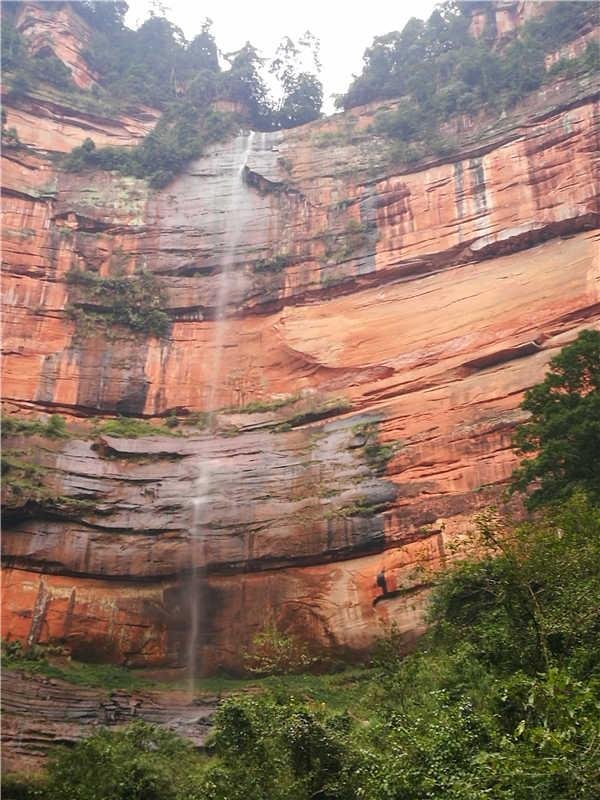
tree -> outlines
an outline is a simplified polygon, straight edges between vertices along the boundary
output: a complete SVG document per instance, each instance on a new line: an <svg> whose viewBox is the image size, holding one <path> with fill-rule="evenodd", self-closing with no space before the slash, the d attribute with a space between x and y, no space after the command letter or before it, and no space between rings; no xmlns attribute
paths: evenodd
<svg viewBox="0 0 600 800"><path fill-rule="evenodd" d="M211 30L212 20L206 19L202 27L202 31L189 44L187 50L187 58L189 66L195 70L206 70L217 73L220 71L217 48L215 40Z"/></svg>
<svg viewBox="0 0 600 800"><path fill-rule="evenodd" d="M549 364L550 369L544 381L526 392L522 408L531 413L530 420L518 427L513 443L521 455L530 455L512 475L511 492L533 489L526 500L528 508L532 509L547 503L568 498L579 488L584 489L593 501L600 501L600 355L600 332L595 330L583 330L571 345L565 347Z"/></svg>
<svg viewBox="0 0 600 800"><path fill-rule="evenodd" d="M74 4L74 10L95 28L112 34L116 30L120 30L124 25L124 18L128 8L128 4L122 0L81 0Z"/></svg>
<svg viewBox="0 0 600 800"><path fill-rule="evenodd" d="M298 46L288 37L284 37L278 48L269 71L278 78L282 91L282 100L274 111L274 124L278 127L286 128L318 119L320 115L323 97L322 85L318 77L321 66L319 58L320 42L309 30L299 39Z"/></svg>
<svg viewBox="0 0 600 800"><path fill-rule="evenodd" d="M223 75L224 93L227 98L235 102L239 102L247 108L250 118L251 124L263 130L269 126L272 113L268 99L267 89L260 73L263 61L256 49L248 42L239 51L223 56L231 63L231 69Z"/></svg>
<svg viewBox="0 0 600 800"><path fill-rule="evenodd" d="M193 787L198 784L200 761L191 744L169 731L145 722L139 721L117 732L105 729L78 743L72 749L59 751L49 762L48 779L43 796L48 800L135 800L189 800L198 797Z"/></svg>

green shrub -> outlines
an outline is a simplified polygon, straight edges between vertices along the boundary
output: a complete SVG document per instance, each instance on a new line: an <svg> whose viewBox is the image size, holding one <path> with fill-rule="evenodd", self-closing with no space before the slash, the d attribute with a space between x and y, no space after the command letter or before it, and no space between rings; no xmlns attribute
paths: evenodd
<svg viewBox="0 0 600 800"><path fill-rule="evenodd" d="M269 622L261 632L254 636L251 647L244 655L244 666L249 673L259 675L281 675L306 672L319 660L311 655L308 645L296 636L279 630L275 622Z"/></svg>
<svg viewBox="0 0 600 800"><path fill-rule="evenodd" d="M202 762L189 743L163 728L140 721L118 731L102 730L78 743L70 750L64 750L53 757L48 764L48 777L44 792L45 800L177 800L201 798L194 790L194 784L201 774Z"/></svg>
<svg viewBox="0 0 600 800"><path fill-rule="evenodd" d="M1 793L4 800L38 800L43 797L43 789L44 781L42 776L37 776L30 773L8 773L4 772L1 779Z"/></svg>
<svg viewBox="0 0 600 800"><path fill-rule="evenodd" d="M164 424L136 418L122 416L112 419L107 419L96 423L93 430L95 435L104 434L112 436L127 438L136 438L148 436L155 436L159 435L176 436L180 435L179 432L174 430L173 426L168 424L169 419Z"/></svg>
<svg viewBox="0 0 600 800"><path fill-rule="evenodd" d="M261 259L254 264L252 268L255 273L279 273L288 266L293 263L293 258L286 254L280 254L268 259Z"/></svg>
<svg viewBox="0 0 600 800"><path fill-rule="evenodd" d="M189 161L200 156L206 144L226 138L235 131L233 116L215 111L202 111L180 101L165 112L153 130L145 136L141 143L132 148L116 147L97 148L91 139L86 139L83 144L75 148L65 157L63 165L66 170L76 172L87 168L113 170L140 178L145 178L153 188L161 189L181 172Z"/></svg>
<svg viewBox="0 0 600 800"><path fill-rule="evenodd" d="M549 370L544 381L526 392L522 407L531 414L531 418L517 429L513 442L519 454L528 456L513 474L511 491L531 491L526 501L529 507L534 508L551 501L564 499L583 488L593 499L600 500L600 463L598 457L600 450L600 332L591 329L582 331L573 343L565 347L550 361Z"/></svg>
<svg viewBox="0 0 600 800"><path fill-rule="evenodd" d="M69 434L66 427L65 419L61 415L53 414L45 421L38 419L21 418L14 416L4 416L2 420L2 435L6 436L18 434L29 435L40 435L52 438L67 438Z"/></svg>
<svg viewBox="0 0 600 800"><path fill-rule="evenodd" d="M598 71L598 58L593 46L584 56L545 72L544 57L598 22L598 10L590 2L550 3L543 14L527 21L518 31L518 36L501 49L492 50L486 40L476 39L469 34L469 24L472 8L470 4L447 2L436 8L427 22L411 18L402 31L377 37L365 53L363 73L355 78L346 94L340 100L340 105L347 109L377 100L399 99L395 109L377 114L373 127L374 132L405 143L419 143L428 151L445 158L456 151L455 143L440 138L440 125L453 115L509 107L561 72L574 75L593 74ZM409 163L415 159L417 152L396 148L392 154ZM486 28L493 32L494 21L491 17ZM408 154L408 158L402 158L401 152Z"/></svg>
<svg viewBox="0 0 600 800"><path fill-rule="evenodd" d="M140 272L130 276L103 278L91 272L76 270L71 270L67 275L67 283L74 287L73 292L75 296L69 309L72 318L78 321L82 330L84 322L103 321L110 325L117 324L136 332L162 337L168 332L170 321L167 313L163 309L167 302L164 290L156 278L150 272Z"/></svg>
<svg viewBox="0 0 600 800"><path fill-rule="evenodd" d="M362 447L362 455L365 461L372 470L378 475L383 475L388 463L393 456L396 448L394 444L383 444L378 441L379 431L379 425L375 422L368 422L360 424L354 426L352 430L355 435L364 439L364 443Z"/></svg>

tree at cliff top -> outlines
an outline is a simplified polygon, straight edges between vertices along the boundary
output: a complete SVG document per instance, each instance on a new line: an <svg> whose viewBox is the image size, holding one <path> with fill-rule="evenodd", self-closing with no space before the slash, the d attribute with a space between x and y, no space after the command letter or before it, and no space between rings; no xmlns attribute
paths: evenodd
<svg viewBox="0 0 600 800"><path fill-rule="evenodd" d="M600 332L593 330L583 330L572 344L562 349L558 355L550 361L550 370L544 381L527 392L522 407L532 414L530 420L518 428L514 441L519 454L529 456L513 474L512 491L534 488L527 500L529 509L571 496L576 489L585 489L591 498L600 501Z"/></svg>
<svg viewBox="0 0 600 800"><path fill-rule="evenodd" d="M478 112L487 108L493 113L508 107L555 76L558 67L546 73L544 58L563 44L590 30L599 20L598 5L586 2L565 2L550 4L543 15L525 23L514 40L500 50L492 51L489 40L473 38L469 33L470 15L474 4L446 2L436 9L426 22L412 18L401 32L393 32L377 37L365 53L363 70L338 102L346 110L375 100L404 99L403 105L396 110L378 115L375 125L376 132L407 142L415 140L428 141L436 138L440 124L453 114ZM591 41L586 54L572 62L571 67L581 74L590 74L598 70L597 44ZM491 3L483 3L488 11L494 19Z"/></svg>
<svg viewBox="0 0 600 800"><path fill-rule="evenodd" d="M38 91L49 83L64 92L66 103L102 113L116 112L118 104L141 102L161 109L163 113L155 129L135 148L96 148L90 140L75 148L65 162L66 168L75 172L85 168L111 169L148 180L154 188L164 187L192 159L199 156L208 143L224 139L244 124L260 130L288 128L319 117L322 101L322 87L318 77L318 41L309 33L303 35L297 47L289 38L286 53L278 52L271 71L279 82L280 89L273 96L265 83L266 61L250 43L229 57L230 69L221 70L219 52L207 19L200 33L188 43L181 30L164 17L152 15L135 31L123 24L127 3L87 1L72 4L73 9L91 28L91 37L83 56L99 79L90 92L79 91L71 81L70 73L49 47L32 57L28 52L27 43L15 26L17 3L3 4L2 47L2 65L13 102L33 91ZM234 101L241 114L225 113L213 109L217 100ZM301 56L307 52L314 54L312 70L303 70Z"/></svg>
<svg viewBox="0 0 600 800"><path fill-rule="evenodd" d="M254 127L265 130L296 125L320 115L322 91L316 72L303 73L297 65L282 83L281 93L290 98L284 114L280 113L279 103L270 96L263 77L266 62L249 43L231 58L231 70L222 70L219 61L219 51L207 19L197 37L188 43L180 29L163 16L153 14L136 30L127 28L123 19L128 5L118 0L85 0L69 4L55 3L57 8L67 5L90 26L91 36L83 55L98 77L98 83L88 95L97 100L98 106L111 106L115 101L143 103L168 111L173 104L204 108L215 99L234 100L247 110L250 122ZM71 93L73 102L79 93L70 81L70 71L55 57L50 40L47 48L33 57L28 53L27 42L15 26L19 3L9 2L2 5L3 26L2 66L13 89L15 80L24 92L31 89L33 84L50 83ZM306 36L300 40L297 55L307 44ZM312 36L311 46L319 45ZM22 77L28 78L27 85L23 84ZM296 79L290 80L292 72Z"/></svg>
<svg viewBox="0 0 600 800"><path fill-rule="evenodd" d="M279 81L282 91L280 101L275 106L275 119L277 126L286 128L292 125L309 122L319 117L323 98L322 84L317 77L321 68L319 57L320 42L307 30L296 45L289 37L283 37L269 70Z"/></svg>

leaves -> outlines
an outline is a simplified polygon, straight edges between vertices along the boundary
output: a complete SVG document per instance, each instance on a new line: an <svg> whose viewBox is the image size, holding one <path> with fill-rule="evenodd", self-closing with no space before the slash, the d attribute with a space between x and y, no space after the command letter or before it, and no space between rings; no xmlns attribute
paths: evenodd
<svg viewBox="0 0 600 800"><path fill-rule="evenodd" d="M511 488L512 492L532 490L526 501L530 510L546 503L567 498L580 488L588 492L592 499L600 499L600 386L600 332L593 330L583 330L571 345L564 348L549 364L550 370L544 381L528 391L521 407L532 414L530 420L519 427L514 438L514 444L521 455L536 454L524 461L513 474Z"/></svg>

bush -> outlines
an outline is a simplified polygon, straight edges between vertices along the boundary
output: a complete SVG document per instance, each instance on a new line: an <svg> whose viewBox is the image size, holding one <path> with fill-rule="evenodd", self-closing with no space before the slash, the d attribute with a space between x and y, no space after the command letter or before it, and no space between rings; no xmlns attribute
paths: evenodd
<svg viewBox="0 0 600 800"><path fill-rule="evenodd" d="M274 621L266 626L264 630L254 637L249 651L244 654L244 665L248 672L259 675L280 675L305 672L319 660L311 655L307 644L294 635L285 633L279 630Z"/></svg>
<svg viewBox="0 0 600 800"><path fill-rule="evenodd" d="M468 30L472 4L445 2L433 12L427 22L411 19L402 31L376 37L371 47L365 51L363 72L353 82L338 104L347 109L376 100L400 98L396 109L377 115L374 127L375 132L403 142L435 142L440 137L440 125L452 115L509 106L536 89L553 76L557 70L545 73L544 56L553 52L564 43L572 40L598 20L598 13L591 3L577 2L549 4L544 14L528 21L520 28L518 37L497 52L491 52L489 43L470 37ZM597 72L598 63L591 51L586 57L576 60L575 74ZM444 158L453 151L444 147L433 151Z"/></svg>
<svg viewBox="0 0 600 800"><path fill-rule="evenodd" d="M162 337L168 332L170 321L167 313L162 310L166 303L166 296L161 285L150 272L139 272L132 276L109 278L102 278L91 272L72 270L67 274L67 282L75 288L75 297L70 308L71 316L79 322L103 320L107 323L121 325L133 331Z"/></svg>
<svg viewBox="0 0 600 800"><path fill-rule="evenodd" d="M199 782L202 766L200 758L195 754L191 744L165 729L140 721L118 731L103 730L78 743L70 750L63 750L51 759L48 766L48 779L44 791L44 800L185 800L201 797L194 791L194 783Z"/></svg>
<svg viewBox="0 0 600 800"><path fill-rule="evenodd" d="M2 435L5 436L18 434L29 435L39 435L46 436L50 438L67 438L69 435L66 426L65 420L61 415L53 414L45 421L38 419L25 419L14 416L5 416L2 420Z"/></svg>
<svg viewBox="0 0 600 800"><path fill-rule="evenodd" d="M161 189L185 168L189 161L200 156L206 144L226 138L235 131L233 116L213 111L203 113L189 105L179 102L161 117L155 128L145 136L141 143L132 148L114 147L97 148L91 139L86 139L83 144L75 148L65 158L63 162L65 170L77 172L86 168L112 170L148 180L151 187Z"/></svg>

